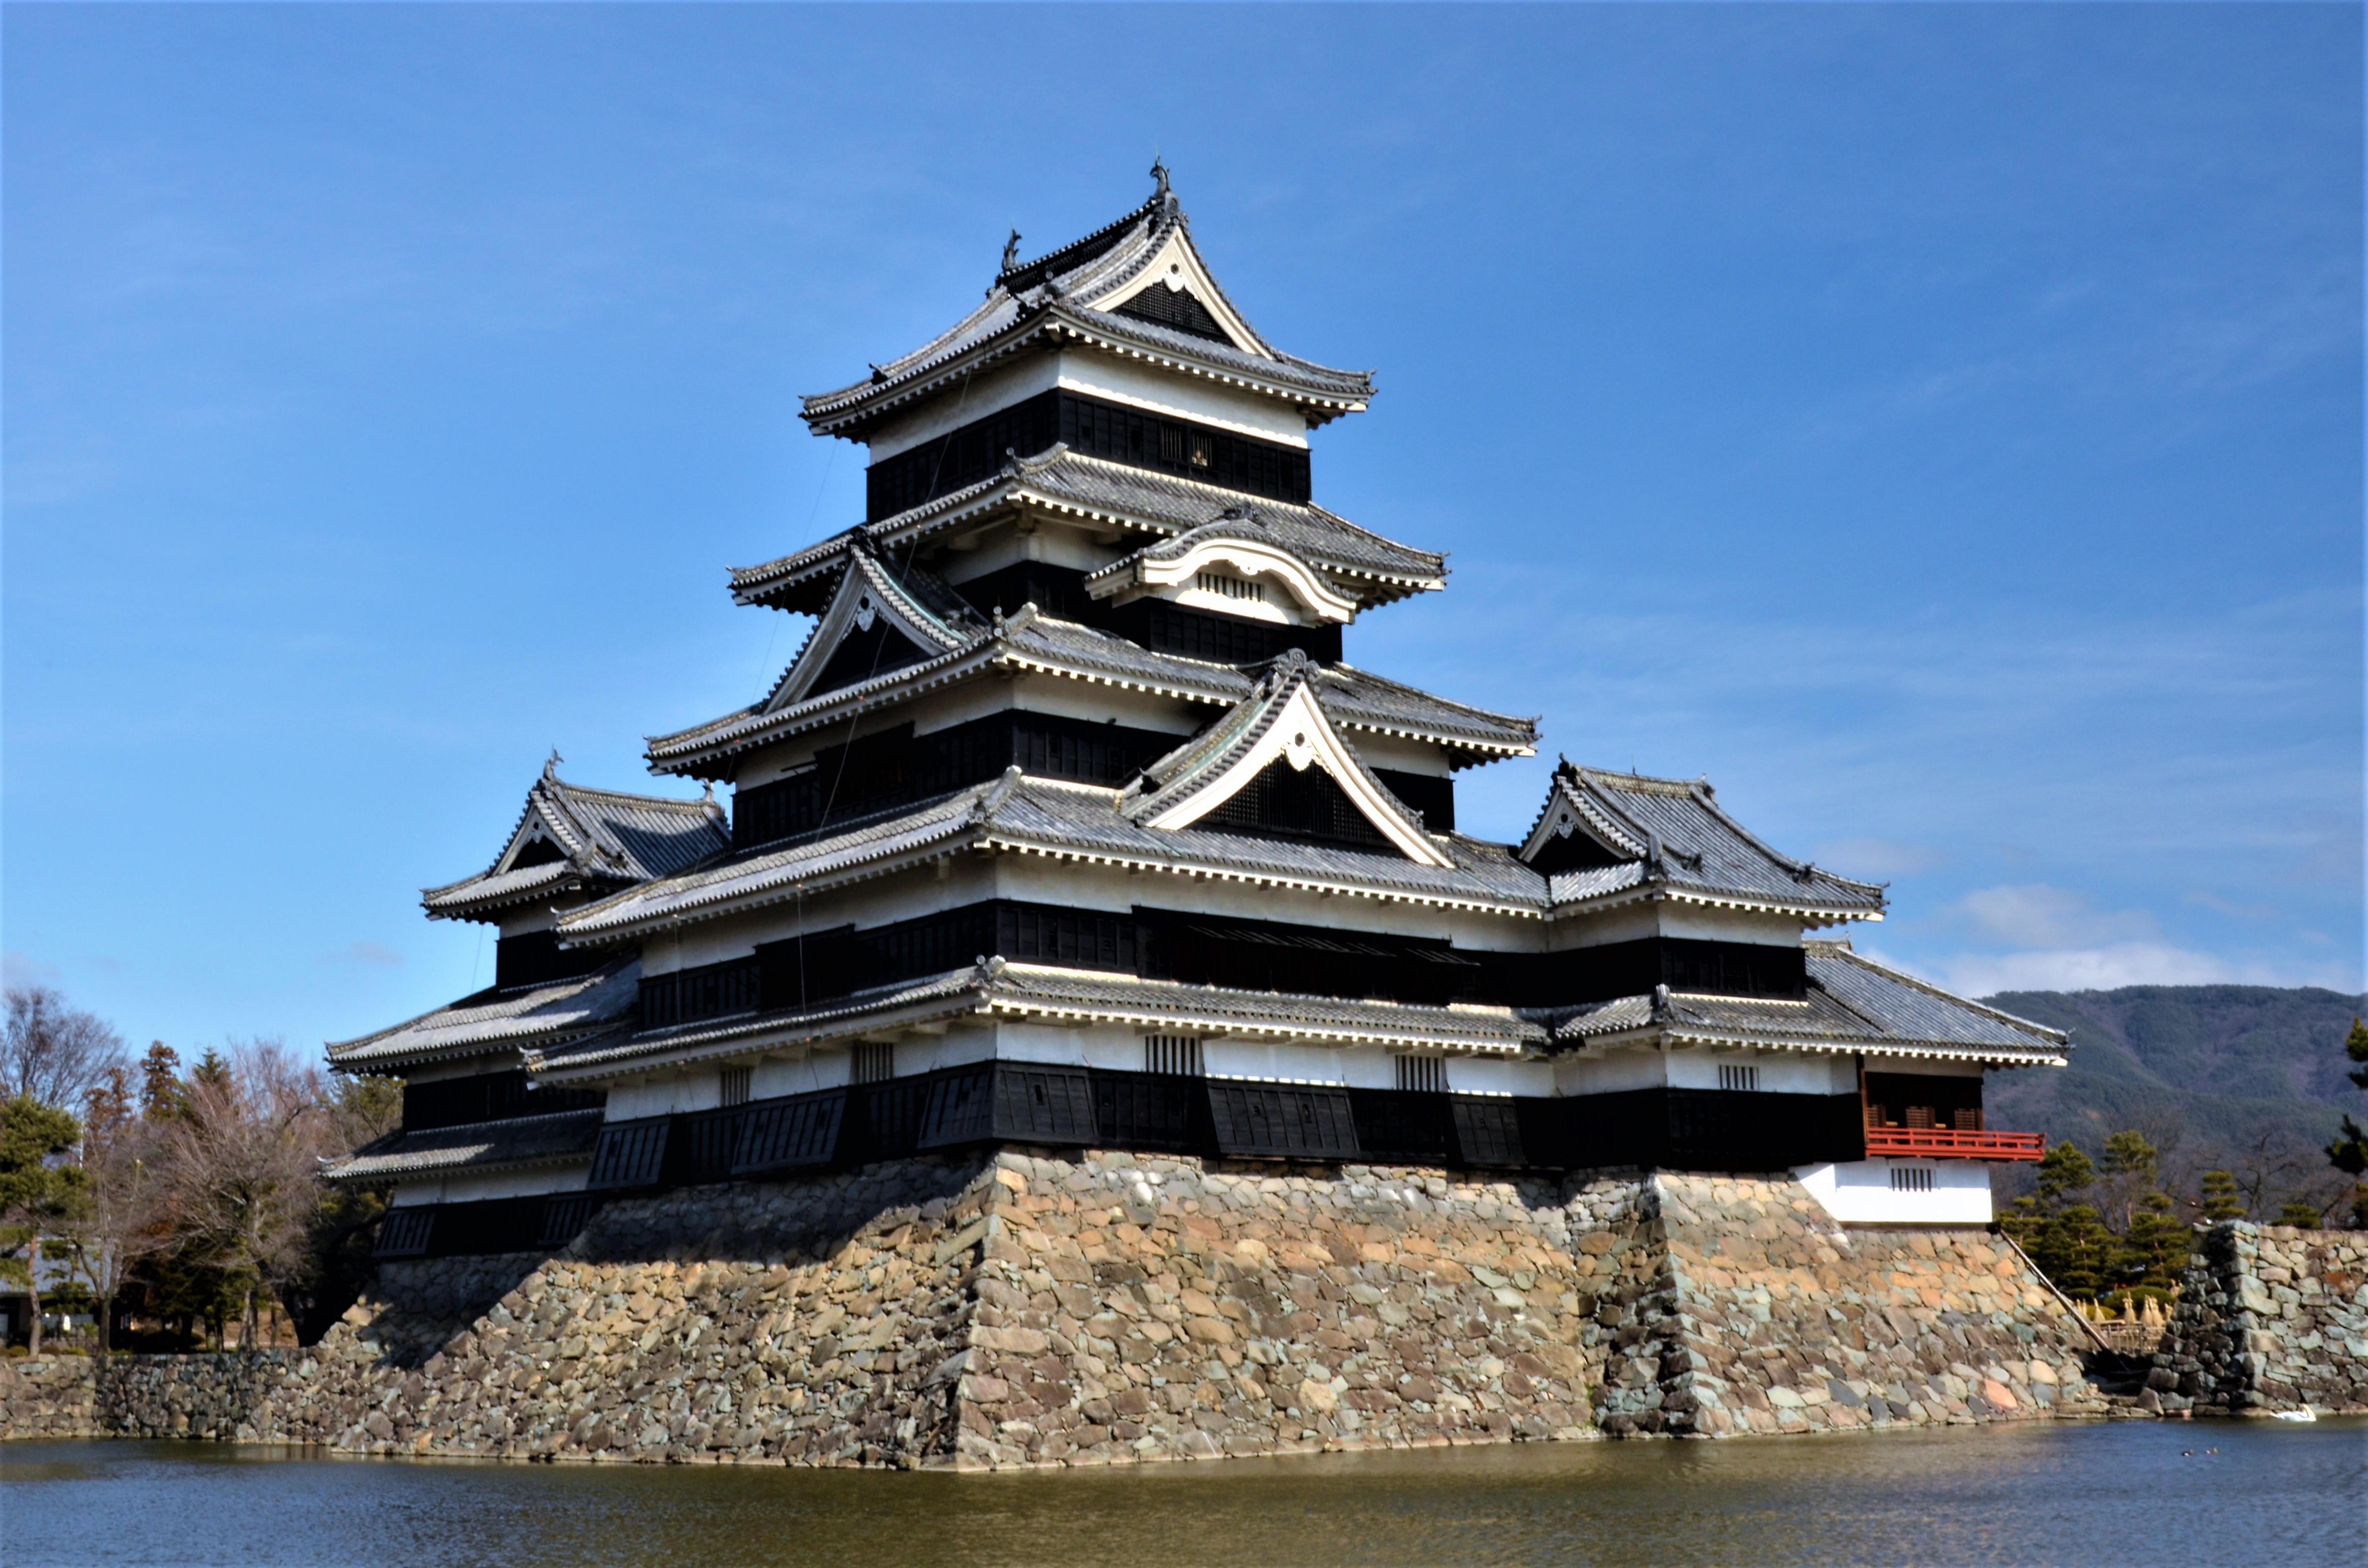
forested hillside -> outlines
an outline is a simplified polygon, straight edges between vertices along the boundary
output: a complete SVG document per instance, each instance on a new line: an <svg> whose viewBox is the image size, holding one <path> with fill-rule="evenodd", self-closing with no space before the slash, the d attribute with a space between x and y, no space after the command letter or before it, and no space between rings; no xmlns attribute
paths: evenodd
<svg viewBox="0 0 2368 1568"><path fill-rule="evenodd" d="M2134 1128L2162 1152L2164 1186L2177 1196L2192 1197L2208 1168L2234 1171L2255 1218L2269 1219L2292 1197L2327 1203L2350 1182L2330 1170L2321 1150L2335 1135L2342 1113L2368 1117L2368 1097L2348 1082L2343 1037L2368 1000L2320 989L2208 985L2128 987L2107 992L2013 992L1985 998L1990 1005L2072 1034L2071 1067L1992 1074L1986 1095L1993 1126L2044 1131L2052 1141L2070 1140L2095 1157L2111 1132Z"/></svg>

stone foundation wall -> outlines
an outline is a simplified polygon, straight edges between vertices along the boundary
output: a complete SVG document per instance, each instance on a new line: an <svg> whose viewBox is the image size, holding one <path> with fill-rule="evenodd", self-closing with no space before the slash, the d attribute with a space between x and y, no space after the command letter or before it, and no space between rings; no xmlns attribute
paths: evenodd
<svg viewBox="0 0 2368 1568"><path fill-rule="evenodd" d="M1941 1228L1888 1231L1839 1225L1793 1179L1655 1176L1641 1202L1635 1241L1598 1317L1611 1341L1598 1418L1605 1431L1711 1436L1979 1422L2044 1415L2101 1415L2106 1405L2084 1378L2082 1358L2095 1342L2015 1251L1985 1230Z"/></svg>
<svg viewBox="0 0 2368 1568"><path fill-rule="evenodd" d="M0 1435L7 1437L63 1439L109 1435L100 1415L94 1358L88 1356L0 1357Z"/></svg>
<svg viewBox="0 0 2368 1568"><path fill-rule="evenodd" d="M375 1290L313 1349L242 1357L122 1358L82 1390L62 1373L0 1388L10 1437L109 1430L317 1443L347 1452L648 1461L713 1460L981 1469L1654 1433L1706 1436L2095 1413L2077 1360L2080 1329L2013 1252L1985 1233L1843 1231L1792 1181L1598 1174L1494 1182L1413 1168L1259 1166L1138 1154L996 1155L911 1161L790 1182L704 1188L609 1203L564 1254L388 1263Z"/></svg>
<svg viewBox="0 0 2368 1568"><path fill-rule="evenodd" d="M2368 1233L2319 1231L2229 1221L2213 1226L2200 1236L2146 1390L2148 1403L2166 1409L2249 1414L2308 1408L2329 1413L2368 1413Z"/></svg>

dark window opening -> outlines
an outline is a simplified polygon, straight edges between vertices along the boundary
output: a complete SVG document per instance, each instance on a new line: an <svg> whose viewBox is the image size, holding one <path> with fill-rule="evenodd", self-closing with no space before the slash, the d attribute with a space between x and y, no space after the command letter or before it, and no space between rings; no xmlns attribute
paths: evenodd
<svg viewBox="0 0 2368 1568"><path fill-rule="evenodd" d="M403 1127L409 1132L495 1120L598 1108L605 1105L606 1090L531 1086L528 1073L520 1069L424 1082L406 1082L404 1090Z"/></svg>
<svg viewBox="0 0 2368 1568"><path fill-rule="evenodd" d="M547 930L497 937L495 987L502 988L544 983L590 973L609 963L611 954L598 949L564 949L559 947L555 932Z"/></svg>
<svg viewBox="0 0 2368 1568"><path fill-rule="evenodd" d="M1188 290L1173 290L1156 282L1119 305L1113 312L1231 346L1232 341L1204 304Z"/></svg>
<svg viewBox="0 0 2368 1568"><path fill-rule="evenodd" d="M1280 756L1235 794L1200 819L1196 825L1211 830L1265 837L1332 843L1394 854L1403 854L1355 804L1330 774L1316 765L1296 769Z"/></svg>
<svg viewBox="0 0 2368 1568"><path fill-rule="evenodd" d="M566 858L559 847L547 839L538 837L524 845L511 863L511 869L519 869L563 860Z"/></svg>
<svg viewBox="0 0 2368 1568"><path fill-rule="evenodd" d="M1062 716L1006 711L916 737L907 723L818 753L814 765L787 778L735 791L733 825L734 848L751 848L995 778L1014 764L1031 776L1110 786L1121 786L1148 762L1183 744L1186 737Z"/></svg>
<svg viewBox="0 0 2368 1568"><path fill-rule="evenodd" d="M653 1028L756 1010L760 1006L759 960L754 957L689 968L659 976L644 976L639 984L640 1019L643 1028Z"/></svg>
<svg viewBox="0 0 2368 1568"><path fill-rule="evenodd" d="M1583 829L1575 827L1568 835L1550 838L1530 863L1532 869L1542 874L1550 876L1569 871L1607 868L1625 863L1631 858L1619 855L1604 846Z"/></svg>
<svg viewBox="0 0 2368 1568"><path fill-rule="evenodd" d="M876 521L985 480L997 473L1010 454L1031 458L1060 441L1075 451L1120 463L1192 478L1222 487L1288 503L1305 504L1311 495L1309 454L1302 448L1233 434L1064 392L1046 392L872 464L867 472L867 516Z"/></svg>
<svg viewBox="0 0 2368 1568"><path fill-rule="evenodd" d="M883 616L876 619L871 631L853 630L841 641L804 695L810 698L836 690L922 662L935 654L931 650L924 649Z"/></svg>
<svg viewBox="0 0 2368 1568"><path fill-rule="evenodd" d="M1424 827L1432 832L1450 832L1455 828L1454 785L1452 778L1410 773L1376 767L1371 769L1377 780L1406 806L1422 813Z"/></svg>
<svg viewBox="0 0 2368 1568"><path fill-rule="evenodd" d="M1866 1124L1870 1127L1983 1131L1982 1079L1978 1077L1948 1077L1869 1072L1863 1076Z"/></svg>
<svg viewBox="0 0 2368 1568"><path fill-rule="evenodd" d="M1108 628L1153 651L1218 663L1238 665L1264 663L1296 646L1318 663L1336 664L1342 658L1342 628L1332 624L1304 627L1250 619L1146 597L1109 612Z"/></svg>

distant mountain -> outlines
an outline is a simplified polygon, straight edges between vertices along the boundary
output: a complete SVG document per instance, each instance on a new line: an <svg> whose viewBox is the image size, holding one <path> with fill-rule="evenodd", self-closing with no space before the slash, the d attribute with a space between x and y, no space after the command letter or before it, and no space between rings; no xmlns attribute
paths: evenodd
<svg viewBox="0 0 2368 1568"><path fill-rule="evenodd" d="M2343 1112L2368 1119L2368 1097L2349 1082L2342 1041L2354 1017L2368 1011L2368 998L2319 989L2208 985L2127 987L2107 992L2009 992L1984 1000L2009 1012L2071 1033L2071 1067L1994 1074L1985 1093L1993 1125L2044 1131L2052 1142L2070 1140L2094 1157L2111 1132L2135 1128L2164 1151L2166 1186L2177 1196L2190 1196L2203 1169L2230 1168L2248 1189L2259 1218L2271 1218L2290 1196L2328 1202L2344 1184L2328 1170L2319 1151L2333 1137Z"/></svg>

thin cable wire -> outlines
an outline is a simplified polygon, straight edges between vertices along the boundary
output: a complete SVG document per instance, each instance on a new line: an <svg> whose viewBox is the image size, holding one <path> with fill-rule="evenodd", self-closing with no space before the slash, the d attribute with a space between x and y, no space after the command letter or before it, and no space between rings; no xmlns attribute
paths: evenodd
<svg viewBox="0 0 2368 1568"><path fill-rule="evenodd" d="M840 747L837 768L816 820L814 831L817 835L825 830L846 772L857 730L864 710L860 703L850 712L848 732ZM955 408L953 426L940 439L926 495L934 497L954 433L959 429L959 416L966 405L967 394L976 364L965 369ZM800 976L800 1011L804 1011L809 1005L803 929L804 882L801 880L795 886L795 937ZM887 628L883 625L865 682L876 676L885 649ZM899 580L908 568L920 534L916 529L907 540L903 560L897 565Z"/></svg>

